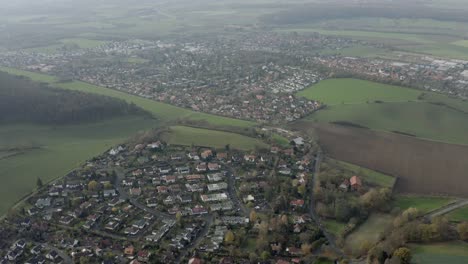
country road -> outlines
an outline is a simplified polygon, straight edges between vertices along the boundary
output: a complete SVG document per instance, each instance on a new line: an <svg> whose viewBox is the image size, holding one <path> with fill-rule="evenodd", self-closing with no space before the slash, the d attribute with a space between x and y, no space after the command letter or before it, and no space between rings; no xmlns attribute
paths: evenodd
<svg viewBox="0 0 468 264"><path fill-rule="evenodd" d="M336 245L334 236L328 232L328 231L322 223L320 217L316 214L315 209L315 205L314 207L315 202L313 198L314 191L315 177L317 177L320 171L320 166L322 159L322 153L318 152L315 160L313 178L310 185L310 198L309 213L312 218L324 235L328 242L330 246L335 252L337 255L342 256L344 255L341 249Z"/></svg>
<svg viewBox="0 0 468 264"><path fill-rule="evenodd" d="M424 217L428 219L432 219L432 218L444 215L453 211L459 208L463 207L468 206L468 199L459 199L454 202L428 213Z"/></svg>

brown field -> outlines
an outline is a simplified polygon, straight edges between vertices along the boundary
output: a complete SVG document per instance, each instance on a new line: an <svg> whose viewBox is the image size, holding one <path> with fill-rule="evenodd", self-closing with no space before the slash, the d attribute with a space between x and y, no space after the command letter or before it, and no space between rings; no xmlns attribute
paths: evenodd
<svg viewBox="0 0 468 264"><path fill-rule="evenodd" d="M455 145L423 140L403 135L383 132L379 132L361 128L326 124L316 124L305 121L300 121L291 125L293 129L305 131L317 137L322 148L326 154L334 158L352 163L398 177L397 183L395 187L395 192L428 195L444 195L468 197L468 146Z"/></svg>

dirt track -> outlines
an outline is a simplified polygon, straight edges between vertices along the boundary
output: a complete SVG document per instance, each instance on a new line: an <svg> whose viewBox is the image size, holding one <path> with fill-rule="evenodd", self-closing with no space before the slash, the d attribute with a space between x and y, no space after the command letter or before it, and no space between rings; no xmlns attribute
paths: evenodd
<svg viewBox="0 0 468 264"><path fill-rule="evenodd" d="M327 124L315 124L301 121L290 125L295 129L316 134L325 153L334 158L349 162L398 177L395 191L402 193L411 193L429 195L448 195L464 197L468 197L468 147L422 140L407 136L390 133L378 132L365 129Z"/></svg>

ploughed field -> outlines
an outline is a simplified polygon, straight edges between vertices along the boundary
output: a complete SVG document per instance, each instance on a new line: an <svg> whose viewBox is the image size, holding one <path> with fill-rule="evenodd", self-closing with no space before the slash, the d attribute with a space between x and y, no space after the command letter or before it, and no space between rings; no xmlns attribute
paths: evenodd
<svg viewBox="0 0 468 264"><path fill-rule="evenodd" d="M328 124L319 124L306 121L299 121L290 125L295 129L303 131L317 137L319 142L326 154L336 159L345 161L398 177L395 188L395 192L428 195L447 195L468 197L468 185L463 184L467 179L468 163L466 159L468 155L468 147L424 140L397 134L373 131L366 129Z"/></svg>

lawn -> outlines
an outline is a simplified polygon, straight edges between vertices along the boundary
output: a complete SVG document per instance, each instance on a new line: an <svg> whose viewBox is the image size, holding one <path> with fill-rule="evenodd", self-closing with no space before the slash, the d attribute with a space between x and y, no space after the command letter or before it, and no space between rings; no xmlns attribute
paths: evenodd
<svg viewBox="0 0 468 264"><path fill-rule="evenodd" d="M412 251L414 264L439 264L443 263L458 264L464 264L468 263L468 243L455 241L451 242L428 244L411 244L410 248Z"/></svg>
<svg viewBox="0 0 468 264"><path fill-rule="evenodd" d="M394 206L400 208L401 210L405 210L409 208L415 208L419 210L423 213L427 213L433 211L450 203L454 199L445 197L433 197L411 196L397 196L394 202Z"/></svg>
<svg viewBox="0 0 468 264"><path fill-rule="evenodd" d="M468 221L468 206L467 206L455 210L448 214L447 215L448 218L452 221L462 222L463 221Z"/></svg>
<svg viewBox="0 0 468 264"><path fill-rule="evenodd" d="M208 122L209 124L217 126L234 127L250 127L256 124L255 123L247 121L229 118L192 111L178 107L129 94L115 90L97 86L78 81L68 82L63 83L57 82L57 78L49 75L29 72L10 68L0 67L0 70L16 75L24 76L36 81L45 82L50 84L55 87L72 90L75 90L103 95L125 100L130 103L133 103L153 114L154 116L162 121L174 121L180 119L185 119Z"/></svg>
<svg viewBox="0 0 468 264"><path fill-rule="evenodd" d="M203 129L183 126L171 126L171 133L163 136L164 139L169 143L173 144L203 146L209 146L219 148L224 148L228 143L231 148L243 150L252 150L257 147L262 148L267 148L268 146L260 140L253 138L237 134L227 132Z"/></svg>
<svg viewBox="0 0 468 264"><path fill-rule="evenodd" d="M72 169L78 166L86 160L103 152L112 146L125 141L129 137L139 131L148 129L158 125L154 120L137 117L130 117L126 118L116 119L97 123L63 126L17 125L0 125L0 148L35 146L40 148L28 150L19 155L11 156L0 160L0 178L3 182L0 186L0 216L4 213L18 200L32 191L35 187L37 176L45 182L63 176Z"/></svg>
<svg viewBox="0 0 468 264"><path fill-rule="evenodd" d="M344 168L353 172L357 175L358 175L366 182L383 187L392 188L395 183L395 178L391 176L375 171L349 163L343 161L333 160L333 161L338 163L338 164Z"/></svg>
<svg viewBox="0 0 468 264"><path fill-rule="evenodd" d="M366 244L373 245L379 241L381 234L387 226L391 224L394 218L390 215L384 214L372 214L365 222L354 231L346 237L345 243L345 247L355 254L361 250L361 246Z"/></svg>
<svg viewBox="0 0 468 264"><path fill-rule="evenodd" d="M417 100L422 91L397 86L382 84L370 81L346 78L341 78L339 79L330 79L322 81L298 93L299 96L320 101L330 106L345 104L361 104L378 100L386 102L406 102L410 100Z"/></svg>

